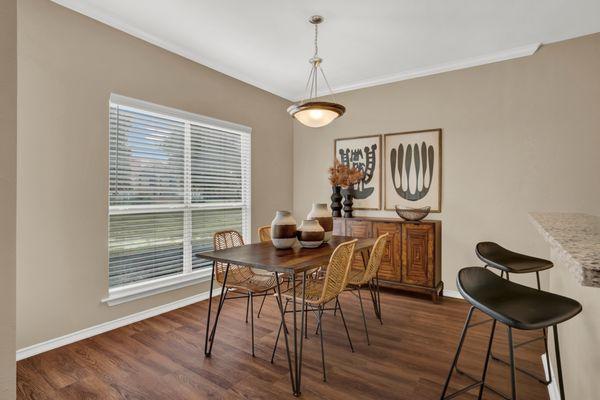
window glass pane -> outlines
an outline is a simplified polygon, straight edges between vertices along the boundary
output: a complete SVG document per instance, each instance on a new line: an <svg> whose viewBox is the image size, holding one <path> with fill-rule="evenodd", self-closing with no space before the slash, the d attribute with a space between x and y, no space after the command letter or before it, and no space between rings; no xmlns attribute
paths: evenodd
<svg viewBox="0 0 600 400"><path fill-rule="evenodd" d="M235 230L243 234L249 225L250 199L250 134L244 129L238 131L226 122L221 128L215 127L216 121L208 118L205 126L201 116L192 117L188 114L115 95L119 100L118 104L111 102L109 116L109 287L113 288L164 277L188 273L211 264L194 256L199 252L212 250L214 232L225 230ZM152 112L143 110L147 105ZM212 209L199 209L207 206Z"/></svg>
<svg viewBox="0 0 600 400"><path fill-rule="evenodd" d="M110 205L131 205L177 203L182 203L184 195L184 161L185 123L112 105L110 113Z"/></svg>
<svg viewBox="0 0 600 400"><path fill-rule="evenodd" d="M240 135L224 131L217 130L192 124L191 129L191 155L192 165L191 169L192 193L192 203L234 203L242 201L242 148Z"/></svg>
<svg viewBox="0 0 600 400"><path fill-rule="evenodd" d="M234 208L232 209L192 210L192 254L205 251L209 251L213 249L213 237L215 232L227 230L235 230L242 233L242 208ZM212 265L210 261L201 259L194 256L192 260L192 269L194 270Z"/></svg>
<svg viewBox="0 0 600 400"><path fill-rule="evenodd" d="M183 212L168 212L164 213L145 213L110 216L109 249L109 286L114 287L150 279L181 273L183 269Z"/></svg>

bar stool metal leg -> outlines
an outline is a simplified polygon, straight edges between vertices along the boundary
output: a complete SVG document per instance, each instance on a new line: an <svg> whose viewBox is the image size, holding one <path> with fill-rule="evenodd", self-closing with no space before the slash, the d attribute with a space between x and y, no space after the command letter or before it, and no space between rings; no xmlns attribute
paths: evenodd
<svg viewBox="0 0 600 400"><path fill-rule="evenodd" d="M508 336L509 352L510 364L511 382L511 386L512 400L517 400L516 389L516 377L515 362L514 353L513 336L512 329L509 325L508 330Z"/></svg>
<svg viewBox="0 0 600 400"><path fill-rule="evenodd" d="M485 387L485 382L491 351L493 343L494 333L495 335L496 320L493 320L486 355L484 366L481 379L481 384L479 393L478 400L482 400L483 391Z"/></svg>
<svg viewBox="0 0 600 400"><path fill-rule="evenodd" d="M471 385L466 388L452 394L447 397L445 397L452 375L459 358L469 325L472 315L473 315L474 307L472 306L469 310L461 335L457 349L451 366L441 395L440 400L444 400L452 398L461 393L476 386Z"/></svg>
<svg viewBox="0 0 600 400"><path fill-rule="evenodd" d="M565 400L565 395L563 379L562 374L561 360L560 355L559 343L557 325L553 325L553 329L555 348L556 357L558 374L559 386L560 396L561 400Z"/></svg>

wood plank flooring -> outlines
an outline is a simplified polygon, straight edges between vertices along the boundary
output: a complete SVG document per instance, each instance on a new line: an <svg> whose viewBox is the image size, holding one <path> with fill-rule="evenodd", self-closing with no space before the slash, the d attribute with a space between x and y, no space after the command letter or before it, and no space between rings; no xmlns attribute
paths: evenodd
<svg viewBox="0 0 600 400"><path fill-rule="evenodd" d="M274 299L268 297L260 319L255 321L256 343L256 358L250 355L250 324L245 324L245 300L232 300L225 303L211 358L205 358L203 352L205 323L208 301L198 303L17 362L17 399L261 399L292 398L289 375L282 345L273 365L269 361L279 321ZM366 310L370 330L371 346L366 344L358 300L350 292L342 295L342 303L356 351L351 354L339 315L327 314L324 318L325 345L328 379L326 383L322 381L319 340L314 334L315 323L313 316L309 315L309 339L305 341L301 399L438 399L468 310L468 304L461 300L444 298L441 304L433 304L426 298L408 296L386 291L382 293L383 326L378 323L370 303ZM465 370L479 375L491 324L484 324L469 331L459 364ZM518 364L543 374L540 357L544 347L540 340L534 345L517 349ZM548 399L546 387L522 374L518 374L518 391L520 398L531 400ZM491 362L487 381L508 393L508 369L498 362ZM506 327L498 325L494 348L496 354L507 357ZM455 373L450 387L452 391L471 381ZM517 341L533 337L531 332L516 332ZM476 399L476 390L464 395L460 399ZM501 399L487 390L484 394L485 399ZM476 312L475 322L485 317Z"/></svg>

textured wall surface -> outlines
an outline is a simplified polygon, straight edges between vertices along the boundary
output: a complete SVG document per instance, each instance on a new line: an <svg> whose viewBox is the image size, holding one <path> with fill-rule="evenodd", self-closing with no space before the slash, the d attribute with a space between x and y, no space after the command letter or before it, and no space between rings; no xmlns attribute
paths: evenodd
<svg viewBox="0 0 600 400"><path fill-rule="evenodd" d="M16 174L17 116L17 0L1 0L0 5L0 400L11 399L15 397L15 299L16 233L16 195L17 191Z"/></svg>
<svg viewBox="0 0 600 400"><path fill-rule="evenodd" d="M292 209L292 123L285 111L290 102L173 54L46 0L24 0L19 2L19 136L17 284L18 308L17 344L20 348L205 291L208 286L198 285L111 307L101 303L108 290L108 101L111 92L191 112L246 125L252 127L252 233L257 226L270 222L276 209Z"/></svg>
<svg viewBox="0 0 600 400"><path fill-rule="evenodd" d="M491 240L518 251L548 258L549 250L528 220L528 211L567 211L600 214L600 156L600 113L598 109L600 93L600 33L542 47L537 53L529 57L338 94L336 99L347 107L346 115L325 128L315 130L298 125L294 126L294 210L297 218L307 214L313 201L328 202L330 194L326 173L331 163L335 138L439 128L443 129L442 213L430 217L443 220L443 279L448 289L455 289L456 273L461 267L480 264L473 253L477 241ZM395 216L393 212L364 212L358 214Z"/></svg>

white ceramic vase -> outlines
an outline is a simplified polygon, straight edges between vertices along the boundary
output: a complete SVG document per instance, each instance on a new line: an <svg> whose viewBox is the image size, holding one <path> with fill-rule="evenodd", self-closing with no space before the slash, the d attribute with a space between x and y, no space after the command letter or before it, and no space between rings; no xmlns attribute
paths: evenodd
<svg viewBox="0 0 600 400"><path fill-rule="evenodd" d="M297 231L296 221L289 211L277 211L276 215L271 224L271 239L274 246L279 249L287 249L292 247L296 241Z"/></svg>
<svg viewBox="0 0 600 400"><path fill-rule="evenodd" d="M317 220L323 229L325 233L323 242L328 242L331 238L333 230L333 218L331 214L328 209L327 204L323 203L313 203L312 208L308 215L307 214L307 219L312 220Z"/></svg>
<svg viewBox="0 0 600 400"><path fill-rule="evenodd" d="M303 221L299 228L297 233L298 239L302 247L309 248L314 248L318 247L323 243L325 232L317 220L303 220Z"/></svg>

